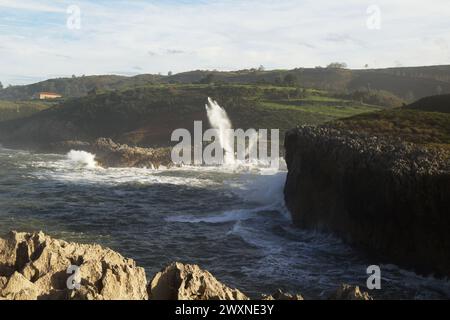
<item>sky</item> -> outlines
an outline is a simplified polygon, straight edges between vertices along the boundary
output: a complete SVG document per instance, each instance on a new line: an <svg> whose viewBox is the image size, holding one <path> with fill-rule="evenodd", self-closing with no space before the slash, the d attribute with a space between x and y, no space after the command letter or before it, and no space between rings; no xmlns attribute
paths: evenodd
<svg viewBox="0 0 450 320"><path fill-rule="evenodd" d="M135 75L145 73L175 73L193 70L231 70L257 68L262 65L267 69L289 69L299 67L325 66L331 62L345 62L351 68L409 66L450 64L450 6L447 0L377 0L373 1L357 0L198 0L136 0L132 1L114 0L77 1L67 0L0 0L0 80L4 86L34 83L48 78L100 74Z"/></svg>

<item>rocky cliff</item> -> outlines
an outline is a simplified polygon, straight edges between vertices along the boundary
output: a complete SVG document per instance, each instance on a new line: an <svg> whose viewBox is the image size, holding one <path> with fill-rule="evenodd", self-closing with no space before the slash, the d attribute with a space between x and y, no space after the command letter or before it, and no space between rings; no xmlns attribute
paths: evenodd
<svg viewBox="0 0 450 320"><path fill-rule="evenodd" d="M77 299L100 300L118 299L123 300L143 300L148 298L146 287L146 278L144 269L137 266L133 260L124 258L119 254L109 249L105 249L97 245L88 245L71 243L51 238L41 232L32 234L12 232L4 239L0 239L0 297L13 300ZM79 277L80 287L76 290L70 290L67 284L69 277L74 274ZM79 266L79 273L66 272L71 265Z"/></svg>
<svg viewBox="0 0 450 320"><path fill-rule="evenodd" d="M395 263L423 273L434 273L438 275L450 275L450 170L448 150L429 148L347 131L341 131L328 127L299 127L288 132L285 139L286 160L289 171L285 187L285 199L295 224L299 227L333 232L353 244L367 249L384 262Z"/></svg>

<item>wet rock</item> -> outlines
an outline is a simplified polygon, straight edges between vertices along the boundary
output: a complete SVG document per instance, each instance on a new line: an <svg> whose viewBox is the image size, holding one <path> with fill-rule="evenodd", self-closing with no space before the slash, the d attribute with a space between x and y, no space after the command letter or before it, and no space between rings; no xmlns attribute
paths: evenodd
<svg viewBox="0 0 450 320"><path fill-rule="evenodd" d="M425 147L383 137L376 137L365 134L339 130L329 127L316 127L302 126L288 132L285 139L286 157L288 172L284 193L287 206L291 213L294 224L302 228L334 233L346 241L375 254L383 259L381 262L393 263L420 273L450 276L450 196L450 164L448 150Z"/></svg>
<svg viewBox="0 0 450 320"><path fill-rule="evenodd" d="M292 301L297 300L304 300L303 296L299 294L294 295L287 293L286 293L281 290L277 290L274 294L270 295L264 295L262 296L262 300L288 300Z"/></svg>
<svg viewBox="0 0 450 320"><path fill-rule="evenodd" d="M66 141L52 144L46 151L65 153L71 150L86 151L95 154L95 159L102 167L135 167L158 168L162 166L169 167L173 165L171 158L171 152L169 148L151 148L131 147L125 144L118 144L108 138L100 138L91 143L79 141Z"/></svg>
<svg viewBox="0 0 450 320"><path fill-rule="evenodd" d="M344 284L339 287L335 293L331 295L330 300L373 300L373 298L366 292L361 291L359 287L357 286L353 286L345 284Z"/></svg>
<svg viewBox="0 0 450 320"><path fill-rule="evenodd" d="M133 260L124 258L119 254L109 249L105 249L98 245L90 245L71 243L54 239L42 233L26 233L10 232L5 239L0 239L0 297L8 299L83 299L110 300L114 299L135 300L147 299L145 269L136 266ZM66 270L72 265L79 266L80 289L69 290L67 284L70 275Z"/></svg>
<svg viewBox="0 0 450 320"><path fill-rule="evenodd" d="M221 283L207 271L201 269L196 265L189 265L176 262L170 265L160 272L156 274L148 287L149 297L153 300L247 300L250 299L237 289L232 289Z"/></svg>

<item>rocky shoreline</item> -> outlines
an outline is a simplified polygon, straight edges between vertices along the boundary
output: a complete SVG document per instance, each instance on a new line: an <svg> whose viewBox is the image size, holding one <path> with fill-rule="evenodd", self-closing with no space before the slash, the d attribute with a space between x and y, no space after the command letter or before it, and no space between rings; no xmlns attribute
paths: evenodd
<svg viewBox="0 0 450 320"><path fill-rule="evenodd" d="M286 204L291 213L295 225L303 228L320 230L336 234L351 244L361 247L379 258L380 262L394 263L423 274L433 274L439 276L450 276L450 198L448 193L450 189L450 165L448 151L444 149L430 148L394 140L326 127L303 126L289 131L285 137L286 158L288 173L285 189Z"/></svg>
<svg viewBox="0 0 450 320"><path fill-rule="evenodd" d="M149 168L170 167L174 165L171 159L171 148L149 148L129 146L125 144L120 144L115 142L109 138L99 138L91 142L76 140L70 140L50 143L43 145L16 144L4 143L4 147L15 149L24 149L36 152L62 154L66 154L72 150L89 152L95 155L95 161L101 166L107 168L135 167L140 168Z"/></svg>
<svg viewBox="0 0 450 320"><path fill-rule="evenodd" d="M249 297L237 289L233 289L218 281L213 275L196 265L190 265L174 262L159 272L148 283L144 269L136 265L135 261L125 258L113 250L96 245L72 243L51 238L43 233L22 233L11 231L4 239L0 238L0 300L161 300L249 300ZM343 285L329 298L340 300L373 300L370 296L355 286ZM262 295L260 300L304 300L300 294L293 295L279 291L271 295ZM76 269L70 270L70 266L78 268L78 272L72 273Z"/></svg>
<svg viewBox="0 0 450 320"><path fill-rule="evenodd" d="M149 168L170 167L174 165L171 159L171 148L152 148L134 147L123 144L119 144L108 138L99 138L92 142L73 140L57 142L32 148L28 147L26 148L39 152L65 154L72 150L89 152L95 155L95 160L101 167L126 167Z"/></svg>

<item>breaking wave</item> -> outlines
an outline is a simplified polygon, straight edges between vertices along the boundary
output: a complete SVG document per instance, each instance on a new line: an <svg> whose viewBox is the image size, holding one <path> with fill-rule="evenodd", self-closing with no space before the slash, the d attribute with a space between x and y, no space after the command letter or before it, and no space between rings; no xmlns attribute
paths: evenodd
<svg viewBox="0 0 450 320"><path fill-rule="evenodd" d="M95 155L88 152L84 151L71 150L67 155L67 159L71 162L75 164L77 166L83 166L89 169L93 169L97 168L97 164L95 160Z"/></svg>

